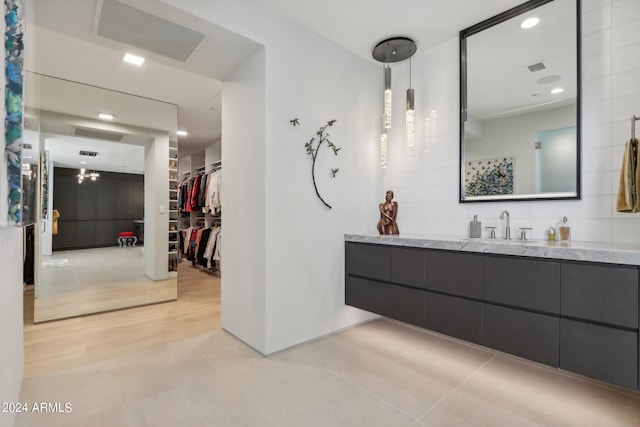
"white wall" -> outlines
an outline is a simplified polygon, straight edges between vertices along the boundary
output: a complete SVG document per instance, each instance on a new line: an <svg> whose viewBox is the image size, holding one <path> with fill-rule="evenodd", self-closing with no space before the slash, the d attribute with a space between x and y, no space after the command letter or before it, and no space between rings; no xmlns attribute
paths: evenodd
<svg viewBox="0 0 640 427"><path fill-rule="evenodd" d="M637 216L614 212L623 145L630 133L629 119L632 114L640 114L640 5L637 0L583 0L583 51L582 200L458 204L458 40L452 40L427 52L419 52L413 59L417 118L418 124L417 139L422 145L411 154L401 147L404 130L399 126L393 130L394 146L389 149L389 166L384 176L385 187L392 188L400 205L398 220L401 232L467 236L469 220L477 213L484 225L500 225L499 214L504 208L512 213L511 227L533 226L532 238L543 238L545 230L565 215L572 220L575 240L615 242L640 242L640 222ZM402 105L402 94L398 94L395 105ZM394 123L401 123L402 117L394 117Z"/></svg>
<svg viewBox="0 0 640 427"><path fill-rule="evenodd" d="M265 210L265 146L264 142L265 124L265 51L262 49L250 58L223 83L222 112L222 137L226 142L222 151L224 188L221 193L222 199L223 246L221 255L222 273L221 317L223 327L261 352L266 352L266 307L265 300L266 286L265 237L266 233Z"/></svg>
<svg viewBox="0 0 640 427"><path fill-rule="evenodd" d="M211 145L206 148L205 153L205 162L208 167L214 162L221 160L221 156L222 142L221 140L216 140Z"/></svg>
<svg viewBox="0 0 640 427"><path fill-rule="evenodd" d="M145 242L144 271L146 276L155 281L168 279L167 261L168 243L169 197L168 186L161 183L168 183L169 177L168 165L169 157L169 134L156 136L152 144L145 146L144 214L145 218L144 229Z"/></svg>
<svg viewBox="0 0 640 427"><path fill-rule="evenodd" d="M24 366L23 357L23 276L22 265L23 243L22 228L14 227L0 228L0 255L3 261L1 286L0 287L0 402L18 402L21 386ZM9 427L13 425L14 414L0 413L0 427Z"/></svg>
<svg viewBox="0 0 640 427"><path fill-rule="evenodd" d="M361 59L289 20L249 1L215 0L164 0L174 5L264 45L265 49L223 83L222 158L224 163L223 222L224 232L222 307L222 326L264 353L270 353L371 318L369 314L344 305L344 232L365 232L376 225L378 204L383 198L382 175L378 165L381 67ZM316 198L310 176L311 162L303 146L321 125L331 119L339 121L331 130L334 144L343 147L338 158L325 150L318 164L318 184L321 192L334 207L330 212ZM260 61L264 63L264 90L259 85ZM341 168L335 180L330 178L329 166ZM300 118L301 127L292 127L288 120ZM232 101L238 91L245 97Z"/></svg>

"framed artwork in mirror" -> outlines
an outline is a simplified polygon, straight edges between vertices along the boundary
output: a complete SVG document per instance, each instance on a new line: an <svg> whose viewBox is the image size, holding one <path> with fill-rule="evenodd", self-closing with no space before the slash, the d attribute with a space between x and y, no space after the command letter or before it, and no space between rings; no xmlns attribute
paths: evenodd
<svg viewBox="0 0 640 427"><path fill-rule="evenodd" d="M580 199L580 148L581 98L580 75L580 0L531 0L460 32L460 124L459 201L464 202L557 199ZM487 161L493 161L489 169L477 169L488 166Z"/></svg>

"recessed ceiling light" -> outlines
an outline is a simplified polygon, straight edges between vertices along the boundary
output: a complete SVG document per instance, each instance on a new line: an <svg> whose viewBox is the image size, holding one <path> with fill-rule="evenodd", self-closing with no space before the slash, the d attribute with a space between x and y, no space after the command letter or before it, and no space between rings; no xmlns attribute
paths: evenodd
<svg viewBox="0 0 640 427"><path fill-rule="evenodd" d="M80 164L87 164L87 162L85 161L81 161Z"/></svg>
<svg viewBox="0 0 640 427"><path fill-rule="evenodd" d="M539 18L535 17L531 17L526 19L521 23L520 27L523 29L527 29L531 28L535 26L540 22Z"/></svg>
<svg viewBox="0 0 640 427"><path fill-rule="evenodd" d="M563 92L564 90L563 88L559 87L553 89L549 92L552 94L558 94Z"/></svg>
<svg viewBox="0 0 640 427"><path fill-rule="evenodd" d="M125 53L122 60L125 62L138 66L140 66L145 62L145 58L140 56L135 55L130 53Z"/></svg>
<svg viewBox="0 0 640 427"><path fill-rule="evenodd" d="M189 133L185 130L178 130L177 133L178 136L187 136L188 134Z"/></svg>
<svg viewBox="0 0 640 427"><path fill-rule="evenodd" d="M104 113L99 113L99 118L103 120L113 120L114 116L112 114Z"/></svg>

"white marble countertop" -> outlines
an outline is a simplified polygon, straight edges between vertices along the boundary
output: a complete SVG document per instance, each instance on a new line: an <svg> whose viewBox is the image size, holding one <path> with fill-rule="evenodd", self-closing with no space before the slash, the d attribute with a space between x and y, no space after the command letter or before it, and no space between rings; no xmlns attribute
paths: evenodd
<svg viewBox="0 0 640 427"><path fill-rule="evenodd" d="M487 239L471 239L458 236L436 235L414 235L410 234L392 235L364 234L345 234L345 241L351 242L370 243L410 247L439 249L481 253L512 255L553 259L587 261L640 266L640 244L620 244L576 241L568 242L561 241L531 240L523 241L519 240Z"/></svg>

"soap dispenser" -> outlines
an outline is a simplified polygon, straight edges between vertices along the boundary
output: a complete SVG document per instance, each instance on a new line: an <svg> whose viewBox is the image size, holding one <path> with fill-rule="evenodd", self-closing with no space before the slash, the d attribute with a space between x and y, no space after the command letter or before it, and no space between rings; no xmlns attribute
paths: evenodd
<svg viewBox="0 0 640 427"><path fill-rule="evenodd" d="M481 236L481 229L482 231L481 223L482 222L478 221L478 216L474 215L473 221L470 222L470 237L473 238L480 238Z"/></svg>
<svg viewBox="0 0 640 427"><path fill-rule="evenodd" d="M559 240L564 241L569 241L571 238L571 232L570 234L571 227L570 223L567 217L563 217L557 227Z"/></svg>

